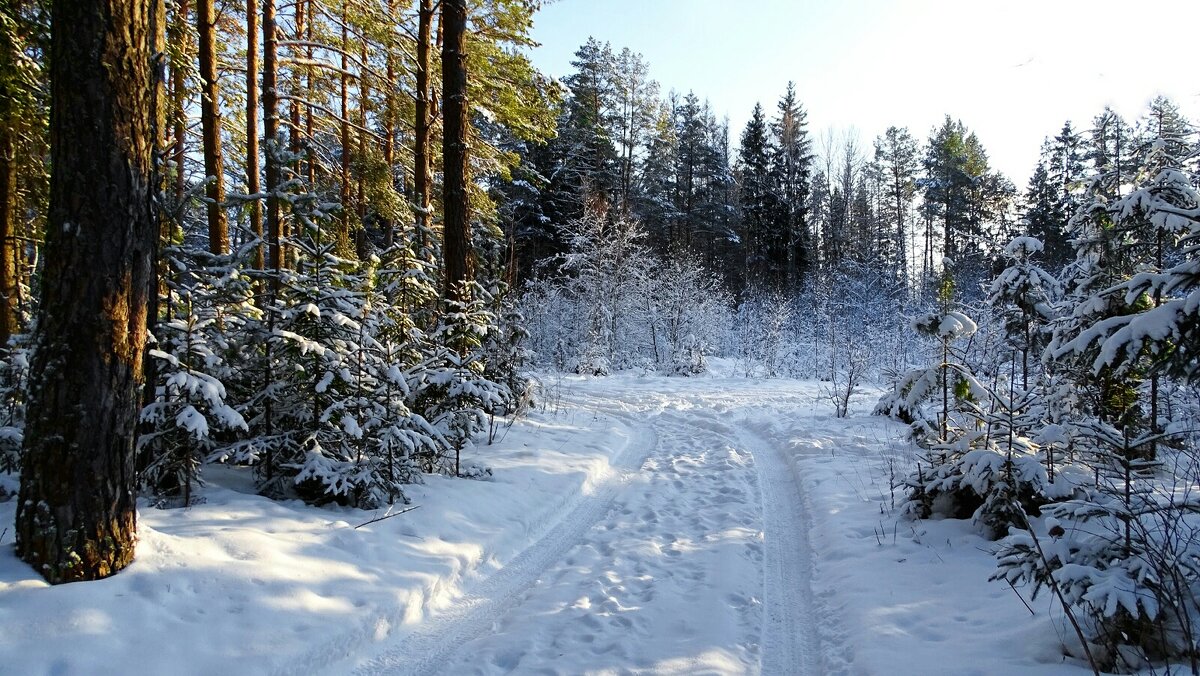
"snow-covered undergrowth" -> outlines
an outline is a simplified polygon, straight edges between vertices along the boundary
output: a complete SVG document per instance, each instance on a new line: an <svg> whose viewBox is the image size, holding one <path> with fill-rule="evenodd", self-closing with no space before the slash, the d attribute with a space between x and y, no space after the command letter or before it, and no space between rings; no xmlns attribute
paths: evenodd
<svg viewBox="0 0 1200 676"><path fill-rule="evenodd" d="M898 521L899 482L916 451L902 440L905 427L867 413L878 391L852 401L848 418L838 418L821 382L742 379L732 361L718 363L698 379L622 374L604 379L544 377L543 406L475 453L495 471L490 482L431 477L412 488L412 512L360 526L386 511L310 507L297 501L276 502L254 495L252 479L231 468L212 472L198 504L186 509L141 508L139 557L130 569L106 581L49 588L12 554L11 533L0 542L0 673L28 674L517 673L617 673L1076 674L1084 667L1061 658L1059 639L1069 640L1041 597L1030 612L1008 586L986 581L996 567L988 544L968 521ZM0 523L11 523L14 501L0 504Z"/></svg>
<svg viewBox="0 0 1200 676"><path fill-rule="evenodd" d="M187 509L160 510L141 504L137 561L125 572L103 581L50 588L13 554L11 529L0 541L0 674L231 674L310 673L335 662L404 625L419 624L430 611L452 605L473 582L492 573L541 536L567 512L617 478L623 455L641 449L628 424L585 407L562 405L515 424L494 447L480 444L478 454L495 472L491 482L431 476L409 490L415 511L355 528L388 512L312 507L295 500L278 502L255 495L251 470L209 466L210 485L200 490L204 502ZM12 524L16 500L0 503L0 524Z"/></svg>
<svg viewBox="0 0 1200 676"><path fill-rule="evenodd" d="M859 406L857 414L839 421L820 409L779 424L778 438L785 439L811 508L815 592L846 634L848 674L1090 674L1085 663L1064 658L1060 646L1075 639L1048 595L1043 595L1028 609L1029 589L1013 590L1003 583L987 581L997 567L991 552L995 547L969 519L908 520L898 513L906 488L900 484L914 461L914 450L902 440L900 426L866 415L865 406Z"/></svg>

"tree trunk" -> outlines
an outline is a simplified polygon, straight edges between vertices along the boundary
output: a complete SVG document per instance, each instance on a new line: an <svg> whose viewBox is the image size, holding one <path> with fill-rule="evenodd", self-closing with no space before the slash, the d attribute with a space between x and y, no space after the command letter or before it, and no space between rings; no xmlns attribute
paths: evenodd
<svg viewBox="0 0 1200 676"><path fill-rule="evenodd" d="M264 122L264 135L266 147L265 166L265 176L267 196L267 229L269 268L278 271L282 268L281 225L279 200L276 194L281 179L281 169L279 165L278 130L279 121L278 114L277 69L276 57L277 53L275 0L264 0L262 28L263 34L263 50L262 99ZM277 292L278 282L277 275L272 284L273 290Z"/></svg>
<svg viewBox="0 0 1200 676"><path fill-rule="evenodd" d="M418 253L425 247L423 239L431 230L432 183L430 167L431 125L430 105L431 43L431 27L434 13L433 0L420 0L417 47L416 95L414 165L414 186L416 208L416 234L418 238Z"/></svg>
<svg viewBox="0 0 1200 676"><path fill-rule="evenodd" d="M246 0L246 149L246 173L248 194L255 195L260 191L259 164L258 114L258 38L257 34L258 8L256 0ZM249 203L249 218L251 230L261 243L263 236L262 213L262 201L256 198ZM264 266L264 252L261 244L255 248L253 267L260 271Z"/></svg>
<svg viewBox="0 0 1200 676"><path fill-rule="evenodd" d="M153 278L147 308L147 331L152 335L158 330L162 305L167 292L166 283L169 268L165 263L161 254L164 246L169 243L172 232L171 220L159 209L154 214L157 232L157 244L152 255ZM166 136L167 125L166 83L163 77L155 76L153 83L151 108L153 123L152 141L159 158L169 157L169 149ZM150 0L152 15L151 19L152 53L165 59L166 49L166 0ZM155 359L144 359L144 382L150 384L143 388L141 402L143 407L153 402L157 395L155 385L158 379L158 366ZM160 197L167 194L166 175L159 159L155 167L153 190ZM137 458L137 472L143 471L147 455Z"/></svg>
<svg viewBox="0 0 1200 676"><path fill-rule="evenodd" d="M206 175L205 186L209 243L209 250L215 254L225 254L229 247L228 225L224 205L225 197L223 167L219 89L217 77L216 33L214 0L197 0L196 21L198 36L199 73L201 84L200 106L204 162Z"/></svg>
<svg viewBox="0 0 1200 676"><path fill-rule="evenodd" d="M172 155L175 165L175 204L177 209L182 203L186 192L185 171L187 119L186 90L184 79L184 71L181 64L177 64L172 67L172 94L174 125L174 147ZM174 21L178 29L178 38L181 42L178 48L183 57L181 60L186 60L188 38L186 28L188 20L189 0L177 0Z"/></svg>
<svg viewBox="0 0 1200 676"><path fill-rule="evenodd" d="M0 351L6 351L9 339L19 330L18 324L17 251L15 244L14 212L17 193L17 160L15 156L16 147L13 136L11 114L6 110L0 121ZM11 106L10 102L0 102L0 107L7 109Z"/></svg>
<svg viewBox="0 0 1200 676"><path fill-rule="evenodd" d="M389 187L394 187L395 182L394 178L396 129L395 128L397 114L396 105L396 88L392 85L396 80L396 46L390 42L385 43L387 51L386 64L386 81L382 87L384 95L384 117L383 126L385 138L384 149L384 161L387 168ZM389 248L394 244L395 234L395 222L389 217L381 224L384 230L384 247ZM395 0L387 0L388 15L395 15Z"/></svg>
<svg viewBox="0 0 1200 676"><path fill-rule="evenodd" d="M473 260L470 237L470 210L468 188L469 177L467 140L468 126L467 71L467 55L465 51L466 13L466 0L442 0L443 60L443 124L444 192L443 253L445 261L444 297L451 300L463 300L464 284L473 281Z"/></svg>
<svg viewBox="0 0 1200 676"><path fill-rule="evenodd" d="M300 155L301 149L300 136L301 120L300 103L294 98L289 101L290 128L289 133L289 150L294 157L293 162L293 169L298 176L301 172L301 164ZM294 29L293 40L301 41L306 39L307 22L309 18L305 10L305 3L299 0L295 0L293 8ZM292 73L293 83L298 84L299 78L293 66ZM298 50L295 46L290 49L293 58ZM311 94L311 87L307 93ZM311 56L306 60L311 61Z"/></svg>
<svg viewBox="0 0 1200 676"><path fill-rule="evenodd" d="M283 266L283 249L281 245L281 227L279 199L277 194L281 175L278 150L278 110L276 56L277 52L275 0L263 0L263 15L262 20L263 44L262 102L263 110L265 147L265 187L267 194L267 216L268 266L274 273L269 280L268 321L268 333L274 331L276 313L274 307L280 291L280 272ZM264 349L264 388L270 387L273 381L272 360L272 345L268 339ZM264 481L269 485L274 478L274 454L269 444L261 467ZM273 432L273 399L268 395L264 405L264 431L269 437Z"/></svg>
<svg viewBox="0 0 1200 676"><path fill-rule="evenodd" d="M339 127L341 151L340 172L340 226L337 238L338 247L343 254L349 250L351 239L350 227L351 219L350 158L351 139L349 117L349 62L348 53L350 48L347 21L347 2L343 0L341 18L342 22L340 48L341 55L340 84L340 123Z"/></svg>
<svg viewBox="0 0 1200 676"><path fill-rule="evenodd" d="M368 142L367 133L371 91L367 64L369 63L368 42L364 38L360 45L360 58L363 65L359 73L359 126L356 150L361 164L368 156ZM365 225L368 205L365 182L368 172L365 163L359 170L356 182L356 206L357 222L354 233L355 252L359 260L367 260L370 254L370 249Z"/></svg>
<svg viewBox="0 0 1200 676"><path fill-rule="evenodd" d="M153 199L154 78L150 0L54 0L51 54L51 177L45 265L35 353L31 369L31 389L15 529L18 553L52 584L110 576L128 565L134 557L136 518L134 458L135 426L138 418L148 303L154 280L152 260L158 232Z"/></svg>

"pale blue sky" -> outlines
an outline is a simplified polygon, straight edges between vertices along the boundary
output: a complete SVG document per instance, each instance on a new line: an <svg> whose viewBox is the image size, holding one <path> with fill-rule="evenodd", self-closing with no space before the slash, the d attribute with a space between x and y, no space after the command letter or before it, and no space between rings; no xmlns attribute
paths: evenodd
<svg viewBox="0 0 1200 676"><path fill-rule="evenodd" d="M789 80L794 80L816 137L828 129L854 129L868 142L890 125L907 126L921 140L949 112L978 133L995 165L1023 188L1033 168L1042 139L1058 130L1064 119L1084 128L1107 102L1132 122L1156 93L1173 97L1193 120L1200 116L1200 50L1194 36L1200 29L1200 0L1083 1L1019 0L980 3L973 0L743 0L557 0L546 5L535 18L534 38L543 44L533 54L535 64L554 77L569 73L572 54L589 36L642 53L663 90L692 91L709 100L719 116L729 115L734 145L756 100L770 112Z"/></svg>

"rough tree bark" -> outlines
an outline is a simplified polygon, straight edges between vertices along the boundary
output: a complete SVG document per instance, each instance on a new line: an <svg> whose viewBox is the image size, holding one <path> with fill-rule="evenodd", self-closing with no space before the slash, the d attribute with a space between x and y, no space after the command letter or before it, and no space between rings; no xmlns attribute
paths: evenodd
<svg viewBox="0 0 1200 676"><path fill-rule="evenodd" d="M228 225L224 205L225 198L218 82L217 77L216 33L214 0L197 0L196 19L198 39L199 72L201 87L200 105L203 152L206 177L205 185L209 244L210 251L215 254L223 254L228 251L229 241Z"/></svg>
<svg viewBox="0 0 1200 676"><path fill-rule="evenodd" d="M381 88L384 95L384 114L383 127L385 139L384 146L384 160L389 176L389 186L395 187L395 180L393 170L395 163L396 121L397 117L396 90L392 83L396 82L396 57L397 47L393 42L394 38L385 43L387 49L385 82ZM390 248L395 242L395 223L390 217L380 223L384 232L384 248ZM396 13L395 0L387 0L386 6L389 16Z"/></svg>
<svg viewBox="0 0 1200 676"><path fill-rule="evenodd" d="M51 177L45 267L34 358L31 369L31 389L15 529L18 555L52 583L103 578L123 569L134 557L136 521L134 458L135 427L138 416L148 304L154 281L152 260L158 232L153 200L154 72L152 61L152 3L148 0L54 0L51 57Z"/></svg>
<svg viewBox="0 0 1200 676"><path fill-rule="evenodd" d="M259 167L258 110L258 24L258 8L256 0L246 0L246 163L247 193L255 196L260 190ZM253 199L249 204L249 217L251 230L260 241L263 237L262 214L262 204L260 199ZM261 270L264 265L264 253L261 244L254 251L254 268Z"/></svg>
<svg viewBox="0 0 1200 676"><path fill-rule="evenodd" d="M279 120L278 114L276 21L275 0L264 0L262 22L263 44L262 100L266 151L265 162L265 187L267 194L267 231L269 268L278 271L282 268L283 254L280 240L281 234L280 204L276 194L282 175L277 148ZM277 288L277 278L272 284Z"/></svg>
<svg viewBox="0 0 1200 676"><path fill-rule="evenodd" d="M268 322L268 332L274 331L276 317L275 304L280 292L280 272L283 266L283 249L279 199L277 194L282 174L277 146L278 136L277 49L275 0L263 0L262 28L263 42L262 101L264 125L265 149L265 188L267 195L267 232L268 256L267 267L275 272L269 279ZM267 487L274 479L274 453L268 445L262 465L262 477ZM266 341L264 363L264 386L269 386L273 380L271 341ZM267 435L273 434L273 399L267 396L264 407L265 429Z"/></svg>
<svg viewBox="0 0 1200 676"><path fill-rule="evenodd" d="M174 64L172 68L171 81L174 128L173 138L174 146L172 155L175 165L174 189L176 206L181 204L186 193L185 170L187 122L185 72L180 64ZM187 28L189 9L189 0L177 0L174 18L176 37L181 43L177 48L182 55L181 61L185 60L190 40L189 40Z"/></svg>
<svg viewBox="0 0 1200 676"><path fill-rule="evenodd" d="M341 65L339 81L340 90L340 120L339 129L341 150L340 163L340 200L341 206L339 222L340 226L337 235L338 247L343 254L349 250L351 241L351 198L350 175L351 140L349 116L349 51L350 47L348 27L348 9L346 1L342 0L341 9L341 39L340 43Z"/></svg>
<svg viewBox="0 0 1200 676"><path fill-rule="evenodd" d="M449 300L463 300L464 284L473 280L474 275L470 236L470 211L468 187L469 174L467 140L468 127L467 72L467 55L465 51L466 15L466 0L442 0L441 26L443 31L442 59L443 63L443 103L444 215L443 219L444 297Z"/></svg>
<svg viewBox="0 0 1200 676"><path fill-rule="evenodd" d="M10 337L18 331L18 297L14 215L17 192L17 161L15 156L16 148L12 132L13 122L9 114L10 101L0 101L0 143L0 351L6 350Z"/></svg>
<svg viewBox="0 0 1200 676"><path fill-rule="evenodd" d="M418 17L415 130L414 135L414 187L418 238L423 238L431 229L432 181L430 167L431 124L430 106L431 42L431 29L434 13L434 0L421 0Z"/></svg>

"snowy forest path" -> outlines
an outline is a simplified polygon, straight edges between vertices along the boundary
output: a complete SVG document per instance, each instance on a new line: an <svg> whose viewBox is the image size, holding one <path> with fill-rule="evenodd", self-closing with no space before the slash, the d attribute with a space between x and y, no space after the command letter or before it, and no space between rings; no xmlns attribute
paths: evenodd
<svg viewBox="0 0 1200 676"><path fill-rule="evenodd" d="M359 666L358 674L639 673L726 673L817 674L822 670L811 581L812 563L802 490L773 433L771 418L802 404L772 392L708 390L660 391L614 387L610 389L589 387L589 397L575 403L597 415L610 415L633 427L635 440L624 454L628 469L580 505L518 557L481 582L454 605L405 632L398 632L392 649Z"/></svg>

